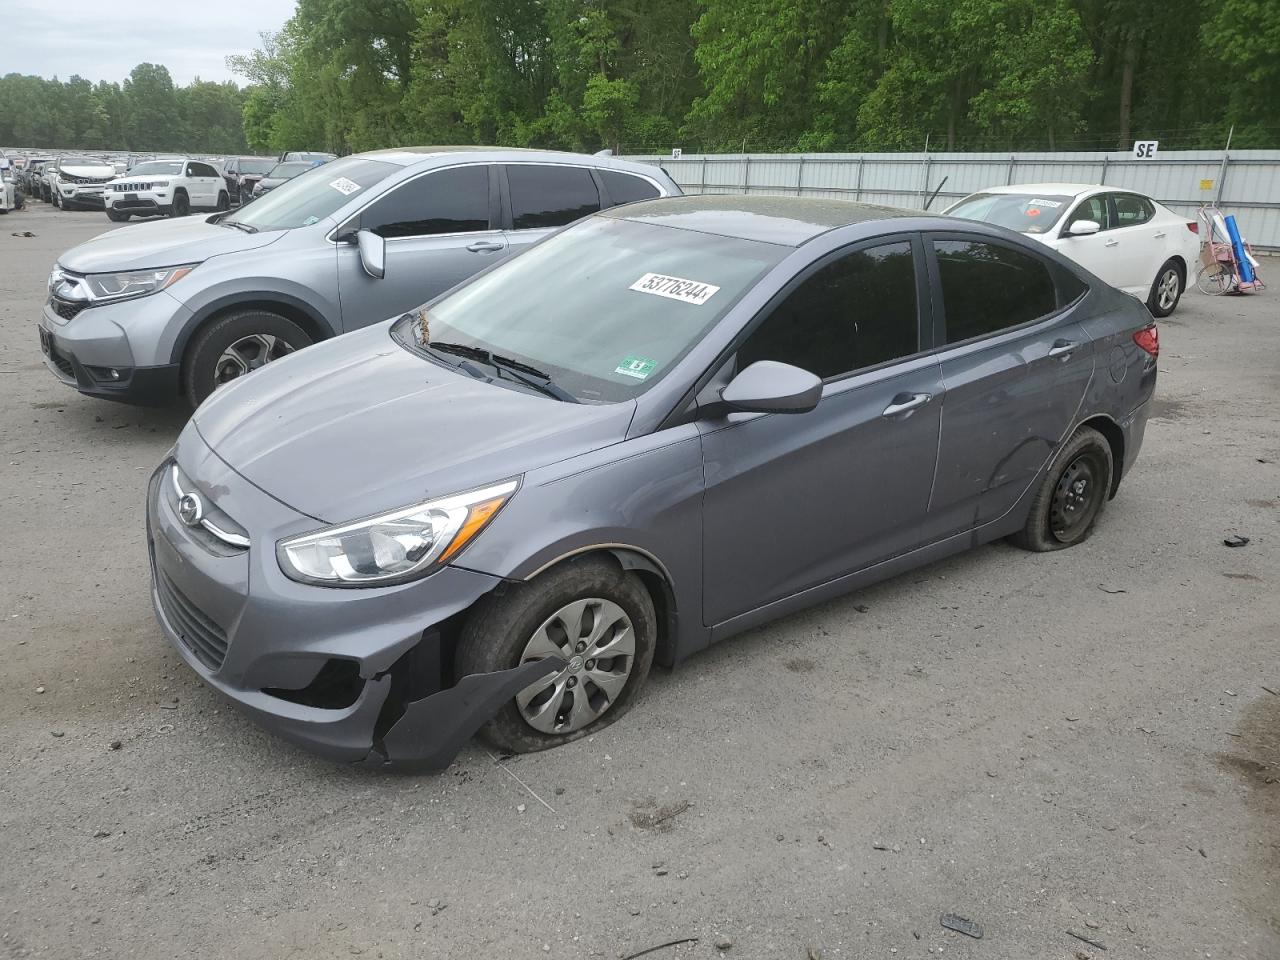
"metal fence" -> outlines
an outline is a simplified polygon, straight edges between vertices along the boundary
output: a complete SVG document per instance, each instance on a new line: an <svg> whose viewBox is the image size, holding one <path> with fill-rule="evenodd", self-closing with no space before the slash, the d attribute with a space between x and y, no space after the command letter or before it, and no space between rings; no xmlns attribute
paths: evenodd
<svg viewBox="0 0 1280 960"><path fill-rule="evenodd" d="M1135 159L1128 153L928 153L684 155L678 158L649 155L628 158L662 165L687 193L741 193L830 197L918 209L942 186L929 208L937 212L961 197L995 185L1050 182L1093 183L1140 191L1192 220L1200 204L1216 200L1224 213L1236 215L1246 239L1255 247L1280 251L1280 150L1238 150L1227 154L1220 151L1165 151L1150 159Z"/></svg>

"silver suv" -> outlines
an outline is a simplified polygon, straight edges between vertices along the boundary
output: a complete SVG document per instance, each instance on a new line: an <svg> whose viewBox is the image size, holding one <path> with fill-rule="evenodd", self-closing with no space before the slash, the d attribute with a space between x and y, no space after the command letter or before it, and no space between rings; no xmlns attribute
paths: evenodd
<svg viewBox="0 0 1280 960"><path fill-rule="evenodd" d="M140 224L109 232L64 253L49 278L50 295L39 322L41 347L51 372L86 395L141 404L166 404L185 397L194 407L220 386L279 357L313 343L405 312L582 216L628 202L681 193L661 168L603 157L509 149L426 147L377 151L339 159L309 171L241 209L209 216Z"/></svg>

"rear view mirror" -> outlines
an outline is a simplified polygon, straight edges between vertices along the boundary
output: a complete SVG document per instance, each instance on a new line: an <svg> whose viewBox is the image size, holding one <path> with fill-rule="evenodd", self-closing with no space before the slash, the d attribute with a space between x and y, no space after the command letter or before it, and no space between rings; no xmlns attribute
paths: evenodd
<svg viewBox="0 0 1280 960"><path fill-rule="evenodd" d="M361 229L355 234L360 258L363 269L371 277L375 279L382 279L385 275L385 241L382 237L367 229Z"/></svg>
<svg viewBox="0 0 1280 960"><path fill-rule="evenodd" d="M774 361L757 361L741 371L721 392L721 401L729 411L771 413L805 413L815 408L822 396L822 381L815 375L798 367Z"/></svg>
<svg viewBox="0 0 1280 960"><path fill-rule="evenodd" d="M1100 232L1101 226L1098 222L1091 220L1079 220L1072 223L1066 232L1065 236L1088 236Z"/></svg>

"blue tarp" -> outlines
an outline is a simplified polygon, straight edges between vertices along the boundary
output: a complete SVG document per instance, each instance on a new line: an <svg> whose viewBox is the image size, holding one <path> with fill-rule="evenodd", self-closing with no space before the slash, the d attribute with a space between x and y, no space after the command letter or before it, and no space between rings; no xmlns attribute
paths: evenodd
<svg viewBox="0 0 1280 960"><path fill-rule="evenodd" d="M1251 262L1245 249L1243 240L1238 228L1234 214L1225 217L1225 222L1232 246L1240 277L1241 283L1252 283L1255 279L1255 273Z"/></svg>

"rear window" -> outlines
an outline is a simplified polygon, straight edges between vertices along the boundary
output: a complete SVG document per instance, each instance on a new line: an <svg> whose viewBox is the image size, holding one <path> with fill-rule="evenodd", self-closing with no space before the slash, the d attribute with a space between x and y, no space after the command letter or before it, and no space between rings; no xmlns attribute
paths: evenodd
<svg viewBox="0 0 1280 960"><path fill-rule="evenodd" d="M599 193L590 171L580 167L544 165L508 165L507 170L514 229L531 229L563 226L601 209Z"/></svg>
<svg viewBox="0 0 1280 960"><path fill-rule="evenodd" d="M979 193L963 199L946 211L948 215L990 223L1028 234L1040 234L1048 232L1066 212L1071 203L1071 197L1061 195L997 193Z"/></svg>
<svg viewBox="0 0 1280 960"><path fill-rule="evenodd" d="M660 197L660 190L650 182L640 177L608 170L600 170L599 173L614 205L618 205Z"/></svg>

